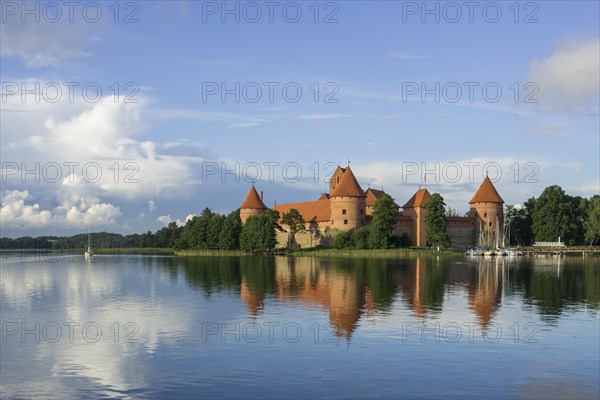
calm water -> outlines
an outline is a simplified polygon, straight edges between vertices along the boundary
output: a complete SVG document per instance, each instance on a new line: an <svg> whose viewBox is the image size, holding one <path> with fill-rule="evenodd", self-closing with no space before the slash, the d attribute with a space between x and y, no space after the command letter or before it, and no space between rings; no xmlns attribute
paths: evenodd
<svg viewBox="0 0 600 400"><path fill-rule="evenodd" d="M427 258L394 260L253 258L98 257L89 265L80 257L55 257L12 255L2 259L0 284L2 332L1 355L1 394L3 398L443 398L600 398L600 343L599 335L600 271L598 258L527 258L495 261Z"/></svg>

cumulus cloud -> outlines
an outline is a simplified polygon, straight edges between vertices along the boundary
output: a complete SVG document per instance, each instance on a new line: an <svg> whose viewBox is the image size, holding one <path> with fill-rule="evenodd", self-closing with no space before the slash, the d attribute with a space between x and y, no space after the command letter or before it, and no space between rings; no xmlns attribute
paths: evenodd
<svg viewBox="0 0 600 400"><path fill-rule="evenodd" d="M94 104L87 104L82 110L80 104L73 105L74 113L69 116L56 117L51 109L35 109L34 115L44 114L45 118L41 126L29 127L31 134L22 139L13 136L11 158L25 162L29 169L35 162L46 163L55 162L62 167L63 184L71 186L94 188L96 196L116 196L128 199L139 199L158 196L165 194L174 196L188 183L193 181L195 166L201 162L201 157L192 155L168 154L161 144L148 140L139 140L138 136L147 128L142 115L145 111L146 101L142 99L137 103L125 103L123 98L115 98L108 96ZM18 127L10 116L7 128L9 134ZM70 163L74 166L71 171L64 163ZM19 103L21 99L8 99L12 102ZM149 203L152 212L154 206Z"/></svg>
<svg viewBox="0 0 600 400"><path fill-rule="evenodd" d="M545 59L532 61L529 70L529 80L536 83L539 88L539 92L535 97L539 99L539 106L543 109L551 111L573 112L586 111L588 107L597 105L589 102L597 102L600 95L600 39L596 38L591 40L570 41L560 45L552 55Z"/></svg>
<svg viewBox="0 0 600 400"><path fill-rule="evenodd" d="M183 221L179 219L175 220L172 219L170 215L164 215L157 218L157 222L161 222L164 226L168 226L171 222L175 222L179 226L183 226L190 220L195 216L193 214L189 214Z"/></svg>
<svg viewBox="0 0 600 400"><path fill-rule="evenodd" d="M59 204L52 209L42 209L39 204L34 202L28 190L8 190L3 194L0 212L0 218L4 229L37 228L45 227L60 228L80 228L85 225L92 226L105 226L116 225L121 214L119 207L107 203L101 202L99 198L95 197L82 196L76 193L61 193L58 200Z"/></svg>
<svg viewBox="0 0 600 400"><path fill-rule="evenodd" d="M52 213L47 210L41 210L38 203L30 204L25 203L30 197L29 191L10 190L5 192L2 197L2 204L0 210L0 219L4 228L11 227L41 227L49 223L52 219Z"/></svg>

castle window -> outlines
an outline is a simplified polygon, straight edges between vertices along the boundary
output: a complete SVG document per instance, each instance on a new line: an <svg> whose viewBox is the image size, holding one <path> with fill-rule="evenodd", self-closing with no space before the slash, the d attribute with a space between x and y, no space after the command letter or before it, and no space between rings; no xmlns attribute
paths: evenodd
<svg viewBox="0 0 600 400"><path fill-rule="evenodd" d="M360 213L362 216L363 212L363 209L360 209Z"/></svg>
<svg viewBox="0 0 600 400"><path fill-rule="evenodd" d="M487 217L487 212L485 212L484 215L484 217Z"/></svg>
<svg viewBox="0 0 600 400"><path fill-rule="evenodd" d="M493 226L492 225L492 222L489 222L489 227Z"/></svg>
<svg viewBox="0 0 600 400"><path fill-rule="evenodd" d="M331 224L333 225L334 224L334 220L331 220Z"/></svg>
<svg viewBox="0 0 600 400"><path fill-rule="evenodd" d="M345 215L346 215L347 212L346 209L342 209L342 214Z"/></svg>
<svg viewBox="0 0 600 400"><path fill-rule="evenodd" d="M347 225L348 224L348 220L346 220L348 219L344 220L344 224Z"/></svg>

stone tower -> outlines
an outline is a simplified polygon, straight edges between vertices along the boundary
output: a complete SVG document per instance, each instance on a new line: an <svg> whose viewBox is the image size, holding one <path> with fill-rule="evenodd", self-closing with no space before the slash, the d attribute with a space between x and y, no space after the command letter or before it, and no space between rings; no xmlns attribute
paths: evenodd
<svg viewBox="0 0 600 400"><path fill-rule="evenodd" d="M415 246L426 246L426 238L425 215L426 211L425 207L430 197L430 192L426 189L422 189L420 188L409 200L403 207L403 215L412 217L413 223L411 241Z"/></svg>
<svg viewBox="0 0 600 400"><path fill-rule="evenodd" d="M341 177L338 183L336 175L338 169L332 178L336 177L336 182L330 194L331 220L331 228L345 231L363 226L365 222L366 208L366 196L357 181L350 167L345 168ZM339 166L338 170L343 170Z"/></svg>
<svg viewBox="0 0 600 400"><path fill-rule="evenodd" d="M243 225L249 217L253 215L259 215L265 212L267 208L264 204L262 198L262 190L260 195L260 197L255 188L253 184L251 188L243 203L240 206L240 218Z"/></svg>
<svg viewBox="0 0 600 400"><path fill-rule="evenodd" d="M335 187L339 184L342 177L346 169L342 168L338 165L331 177L329 183L329 193L332 193L335 189Z"/></svg>
<svg viewBox="0 0 600 400"><path fill-rule="evenodd" d="M475 218L475 230L478 234L474 241L480 245L489 245L494 246L498 243L501 244L503 232L504 221L503 206L504 202L496 190L488 175L486 177L469 203L470 207L471 216Z"/></svg>

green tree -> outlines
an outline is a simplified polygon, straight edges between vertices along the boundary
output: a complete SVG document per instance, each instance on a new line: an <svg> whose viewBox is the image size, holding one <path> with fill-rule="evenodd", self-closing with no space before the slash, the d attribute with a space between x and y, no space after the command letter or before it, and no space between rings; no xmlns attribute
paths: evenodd
<svg viewBox="0 0 600 400"><path fill-rule="evenodd" d="M288 247L290 247L294 239L295 241L295 234L300 231L305 231L305 220L296 208L291 208L289 212L283 214L280 222L283 224L288 225L289 229L288 243Z"/></svg>
<svg viewBox="0 0 600 400"><path fill-rule="evenodd" d="M392 197L386 194L377 199L373 207L373 217L370 225L368 242L370 248L374 249L381 248L386 248L390 247L393 233L396 226L399 213Z"/></svg>
<svg viewBox="0 0 600 400"><path fill-rule="evenodd" d="M145 248L154 247L154 238L151 231L147 231L146 233L142 234L140 238L139 245L140 247Z"/></svg>
<svg viewBox="0 0 600 400"><path fill-rule="evenodd" d="M339 232L335 237L333 243L335 248L340 249L348 248L352 248L354 244L352 238L352 232L348 231L342 231L344 232Z"/></svg>
<svg viewBox="0 0 600 400"><path fill-rule="evenodd" d="M600 195L596 195L589 199L586 216L584 224L585 230L585 239L591 246L595 244L600 242Z"/></svg>
<svg viewBox="0 0 600 400"><path fill-rule="evenodd" d="M206 239L206 248L213 250L219 250L220 234L224 220L223 216L214 212L208 220Z"/></svg>
<svg viewBox="0 0 600 400"><path fill-rule="evenodd" d="M240 248L245 251L256 253L261 253L270 251L274 249L276 245L276 235L275 231L276 227L273 213L266 213L256 216L250 216L246 221L242 229L240 237Z"/></svg>
<svg viewBox="0 0 600 400"><path fill-rule="evenodd" d="M364 226L353 231L352 240L356 249L369 249L369 226Z"/></svg>
<svg viewBox="0 0 600 400"><path fill-rule="evenodd" d="M205 208L200 216L195 216L188 220L183 229L179 239L176 243L176 248L181 249L187 249L202 250L209 249L209 242L214 244L214 226L212 230L211 227L216 223L213 219L214 213L209 208Z"/></svg>
<svg viewBox="0 0 600 400"><path fill-rule="evenodd" d="M539 197L534 201L534 209L532 217L533 222L532 225L535 241L555 241L560 237L566 244L571 245L577 244L580 239L582 228L579 213L579 200L567 195L560 186L554 185L546 188Z"/></svg>
<svg viewBox="0 0 600 400"><path fill-rule="evenodd" d="M447 207L446 212L446 216L451 217L456 217L460 216L460 215L457 210L450 207Z"/></svg>
<svg viewBox="0 0 600 400"><path fill-rule="evenodd" d="M532 219L527 206L517 208L512 205L507 205L505 212L505 220L509 227L510 240L510 244L513 245L527 246L532 244L533 237L532 228L531 230Z"/></svg>
<svg viewBox="0 0 600 400"><path fill-rule="evenodd" d="M239 209L238 209L227 216L223 222L219 236L219 248L222 250L235 250L240 248L240 236L242 228L242 225L240 217Z"/></svg>
<svg viewBox="0 0 600 400"><path fill-rule="evenodd" d="M280 223L288 225L291 233L296 233L305 230L305 221L304 219L297 209L293 208L287 213L283 213Z"/></svg>
<svg viewBox="0 0 600 400"><path fill-rule="evenodd" d="M426 206L425 223L427 239L433 246L446 246L449 242L447 230L447 224L448 226L447 218L445 214L445 205L443 197L437 193L433 193L430 197Z"/></svg>

